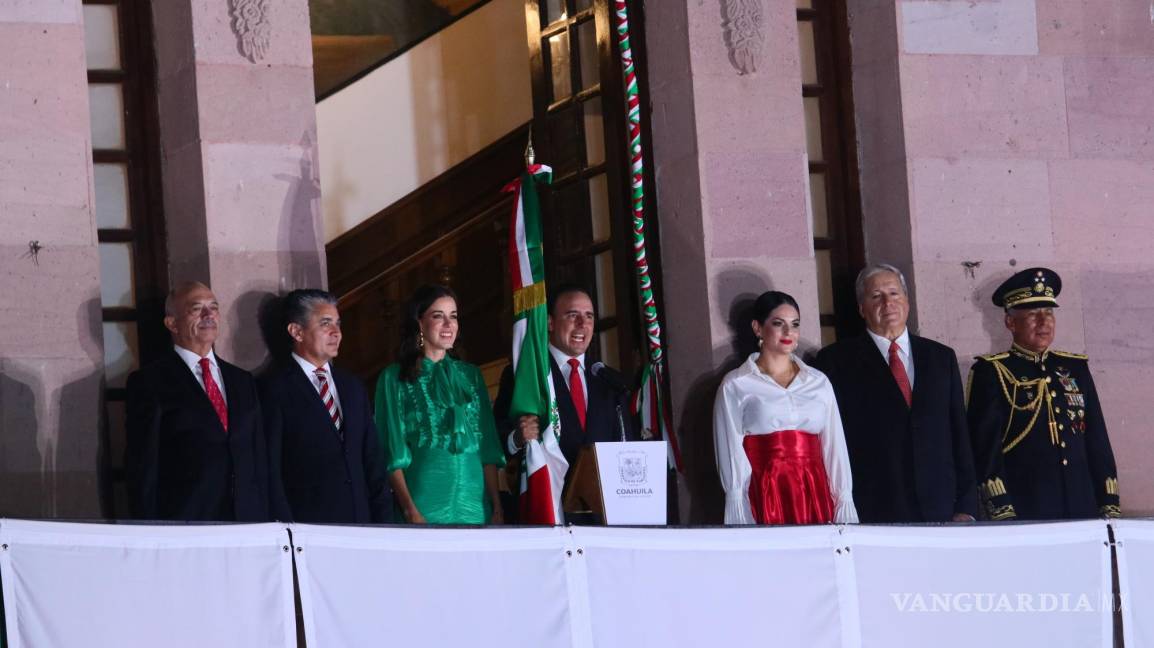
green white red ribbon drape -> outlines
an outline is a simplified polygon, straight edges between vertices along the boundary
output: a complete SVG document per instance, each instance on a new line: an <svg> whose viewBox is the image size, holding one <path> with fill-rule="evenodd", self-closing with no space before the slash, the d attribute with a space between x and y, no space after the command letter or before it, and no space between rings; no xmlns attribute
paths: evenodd
<svg viewBox="0 0 1154 648"><path fill-rule="evenodd" d="M514 312L512 361L515 382L509 409L511 421L525 415L538 416L540 437L527 443L521 472L519 505L521 522L529 524L563 524L561 495L568 464L559 446L560 423L557 402L550 369L544 260L540 208L536 185L538 177L547 183L551 180L551 169L543 165L529 165L521 177L505 187L504 191L516 193L509 234L509 253Z"/></svg>
<svg viewBox="0 0 1154 648"><path fill-rule="evenodd" d="M633 248L643 317L648 340L649 351L648 362L643 371L640 387L634 395L632 406L634 413L640 415L642 428L658 438L667 439L670 465L681 471L681 462L677 438L670 421L669 407L664 398L663 385L665 381L664 358L660 324L647 261L644 208L645 198L638 84L630 43L627 4L625 0L614 0L615 25L624 78L629 138L628 147L631 171L631 207L633 219Z"/></svg>

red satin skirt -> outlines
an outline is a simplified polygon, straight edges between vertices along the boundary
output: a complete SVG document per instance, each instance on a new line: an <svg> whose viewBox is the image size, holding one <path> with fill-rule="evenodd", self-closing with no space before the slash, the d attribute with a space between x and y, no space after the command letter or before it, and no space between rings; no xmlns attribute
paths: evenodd
<svg viewBox="0 0 1154 648"><path fill-rule="evenodd" d="M823 524L832 521L834 507L823 459L820 438L816 435L796 430L786 430L768 434L746 435L742 444L752 468L749 494L754 520L760 524Z"/></svg>

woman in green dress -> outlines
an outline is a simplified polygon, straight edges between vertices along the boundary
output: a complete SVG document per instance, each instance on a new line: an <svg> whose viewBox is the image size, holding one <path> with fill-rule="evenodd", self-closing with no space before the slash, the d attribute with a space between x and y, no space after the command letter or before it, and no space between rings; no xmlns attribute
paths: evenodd
<svg viewBox="0 0 1154 648"><path fill-rule="evenodd" d="M418 288L406 307L398 362L384 369L378 381L375 398L375 419L382 441L390 481L405 519L411 523L456 524L503 523L496 472L505 462L497 434L488 393L479 368L458 360L450 354L458 334L456 295L445 286L429 285Z"/></svg>

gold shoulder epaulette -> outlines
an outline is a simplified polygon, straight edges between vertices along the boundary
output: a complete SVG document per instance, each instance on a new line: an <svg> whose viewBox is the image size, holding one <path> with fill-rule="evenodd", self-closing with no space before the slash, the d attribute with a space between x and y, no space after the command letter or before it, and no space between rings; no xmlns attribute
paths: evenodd
<svg viewBox="0 0 1154 648"><path fill-rule="evenodd" d="M1006 352L975 356L975 360L976 359L991 361L1001 360L1007 358L1010 354Z"/></svg>
<svg viewBox="0 0 1154 648"><path fill-rule="evenodd" d="M1082 360L1088 360L1088 356L1084 354L1081 354L1057 350L1051 350L1050 353L1052 355Z"/></svg>

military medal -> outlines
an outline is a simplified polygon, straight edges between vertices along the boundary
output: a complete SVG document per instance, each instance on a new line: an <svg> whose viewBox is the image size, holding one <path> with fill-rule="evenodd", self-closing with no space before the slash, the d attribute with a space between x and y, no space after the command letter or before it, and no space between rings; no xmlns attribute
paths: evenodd
<svg viewBox="0 0 1154 648"><path fill-rule="evenodd" d="M1070 375L1069 371L1062 368L1057 368L1058 379L1065 391L1070 392L1081 392L1074 378Z"/></svg>

